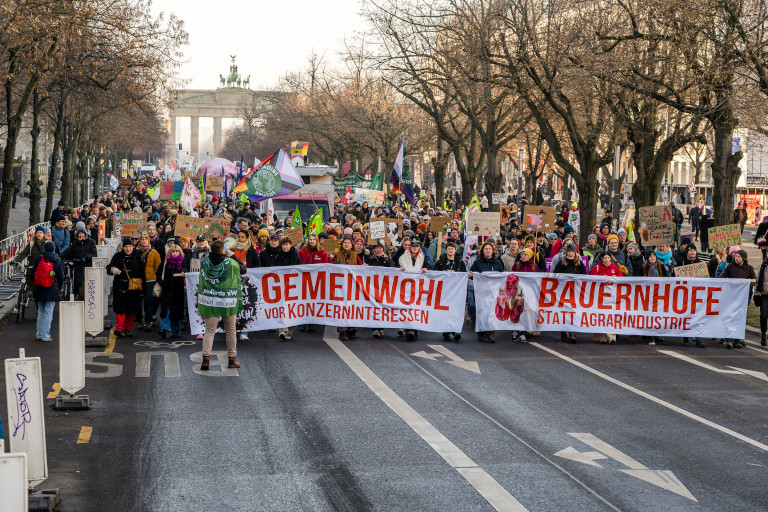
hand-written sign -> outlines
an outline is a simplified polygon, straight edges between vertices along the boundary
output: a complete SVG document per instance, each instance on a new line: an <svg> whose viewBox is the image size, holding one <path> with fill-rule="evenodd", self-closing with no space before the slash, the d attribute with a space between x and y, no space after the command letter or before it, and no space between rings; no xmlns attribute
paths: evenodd
<svg viewBox="0 0 768 512"><path fill-rule="evenodd" d="M500 212L468 212L467 217L467 224L465 230L467 234L478 236L495 236L499 235L500 229Z"/></svg>
<svg viewBox="0 0 768 512"><path fill-rule="evenodd" d="M338 253L339 247L339 241L334 239L326 239L323 244L323 248L326 252L330 260Z"/></svg>
<svg viewBox="0 0 768 512"><path fill-rule="evenodd" d="M708 229L709 239L709 246L716 250L719 247L727 247L739 245L741 244L741 232L739 224L730 224L732 225L716 226Z"/></svg>
<svg viewBox="0 0 768 512"><path fill-rule="evenodd" d="M192 239L201 234L205 235L208 240L224 239L229 233L230 227L230 221L226 219L211 217L196 218L185 215L177 215L173 233L177 236L183 236Z"/></svg>
<svg viewBox="0 0 768 512"><path fill-rule="evenodd" d="M170 200L173 198L174 188L175 182L171 181L162 181L158 186L160 191L159 200Z"/></svg>
<svg viewBox="0 0 768 512"><path fill-rule="evenodd" d="M383 219L384 225L384 231L383 236L377 236L381 234L380 225L377 229L376 237L373 236L373 229L369 229L368 244L372 245L376 244L378 240L383 239L388 247L400 247L402 239L402 219Z"/></svg>
<svg viewBox="0 0 768 512"><path fill-rule="evenodd" d="M669 244L674 241L675 229L675 224L673 218L673 209L663 205L661 206L650 206L638 208L640 226L639 224L638 228L642 237L642 242L644 246L657 246L663 244Z"/></svg>
<svg viewBox="0 0 768 512"><path fill-rule="evenodd" d="M369 224L369 238L375 240L380 239L385 237L386 231L386 224L385 220L372 220Z"/></svg>
<svg viewBox="0 0 768 512"><path fill-rule="evenodd" d="M688 277L709 278L708 265L704 262L697 262L699 263L688 264L690 265L678 266L674 267L674 272L676 277Z"/></svg>
<svg viewBox="0 0 768 512"><path fill-rule="evenodd" d="M431 218L429 226L429 231L435 233L439 233L447 231L451 231L450 230L451 219L447 216L435 216Z"/></svg>
<svg viewBox="0 0 768 512"><path fill-rule="evenodd" d="M131 178L118 178L119 187L122 188L130 188L133 184L133 179Z"/></svg>
<svg viewBox="0 0 768 512"><path fill-rule="evenodd" d="M554 207L550 207L530 205L526 205L524 209L523 222L523 231L527 231L536 232L540 231L545 232L550 232L555 229L556 215L557 209Z"/></svg>
<svg viewBox="0 0 768 512"><path fill-rule="evenodd" d="M147 213L129 212L120 214L121 236L126 237L138 237L140 232L143 230L146 225L148 217Z"/></svg>
<svg viewBox="0 0 768 512"><path fill-rule="evenodd" d="M303 232L302 228L298 227L293 227L285 229L285 236L291 239L293 245L296 246L302 243L303 239Z"/></svg>
<svg viewBox="0 0 768 512"><path fill-rule="evenodd" d="M205 179L205 192L221 192L223 189L223 182L224 178L220 176L212 176L208 175Z"/></svg>
<svg viewBox="0 0 768 512"><path fill-rule="evenodd" d="M495 204L507 204L507 195L502 193L492 193L492 203Z"/></svg>
<svg viewBox="0 0 768 512"><path fill-rule="evenodd" d="M361 188L354 188L354 200L362 205L362 204L367 202L369 206L383 206L385 199L385 193L386 192Z"/></svg>

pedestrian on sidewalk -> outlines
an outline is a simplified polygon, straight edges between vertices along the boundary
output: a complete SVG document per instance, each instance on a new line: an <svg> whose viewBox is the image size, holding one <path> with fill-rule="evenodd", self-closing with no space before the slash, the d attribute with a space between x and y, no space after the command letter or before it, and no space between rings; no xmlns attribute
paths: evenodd
<svg viewBox="0 0 768 512"><path fill-rule="evenodd" d="M36 339L43 341L52 341L50 330L55 306L60 299L60 289L64 280L63 264L59 256L55 254L56 247L53 242L49 241L44 244L44 253L35 258L32 268L32 274L34 278L34 294L38 310Z"/></svg>
<svg viewBox="0 0 768 512"><path fill-rule="evenodd" d="M755 303L760 307L760 319L761 345L764 346L768 345L766 338L766 333L768 325L768 259L763 259L757 277L757 283L755 289Z"/></svg>
<svg viewBox="0 0 768 512"><path fill-rule="evenodd" d="M145 267L138 252L134 250L134 242L129 238L123 238L122 243L122 250L114 255L107 268L107 272L115 276L113 284L113 309L116 315L115 335L119 337L133 337L131 333L136 315L141 313L143 303L143 284L145 277ZM140 280L142 285L138 285Z"/></svg>
<svg viewBox="0 0 768 512"><path fill-rule="evenodd" d="M210 245L211 253L201 263L198 290L198 312L205 324L205 332L202 346L203 358L200 370L209 371L210 359L214 337L221 317L226 339L226 344L229 362L228 368L241 368L236 359L237 352L236 315L243 310L243 300L241 275L246 273L246 267L235 258L226 256L224 241L216 240ZM235 255L230 250L231 256Z"/></svg>
<svg viewBox="0 0 768 512"><path fill-rule="evenodd" d="M740 249L735 251L731 254L732 262L727 264L720 277L725 278L746 279L755 280L757 276L752 266L748 264L748 256L745 250ZM746 343L744 339L724 339L726 349L737 348L746 348ZM747 300L751 300L752 290L752 286L750 283L750 296Z"/></svg>

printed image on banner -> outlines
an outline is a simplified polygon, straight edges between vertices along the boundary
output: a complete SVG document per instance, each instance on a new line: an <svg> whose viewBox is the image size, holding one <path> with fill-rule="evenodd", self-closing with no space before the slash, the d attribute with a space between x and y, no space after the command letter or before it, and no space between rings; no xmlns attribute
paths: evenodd
<svg viewBox="0 0 768 512"><path fill-rule="evenodd" d="M558 331L592 333L617 333L627 335L708 337L743 339L745 330L749 281L740 279L662 278L612 278L595 276L525 273L485 272L473 275L476 305L476 330Z"/></svg>
<svg viewBox="0 0 768 512"><path fill-rule="evenodd" d="M741 230L739 224L730 224L732 225L716 226L708 229L710 247L714 250L720 247L727 247L741 245Z"/></svg>
<svg viewBox="0 0 768 512"><path fill-rule="evenodd" d="M669 245L674 241L675 229L675 224L673 218L673 209L663 205L661 206L650 206L638 208L639 218L639 225L638 230L641 234L642 238L642 244L648 247L657 246L663 244Z"/></svg>
<svg viewBox="0 0 768 512"><path fill-rule="evenodd" d="M383 206L385 201L385 192L383 191L374 190L363 188L354 188L354 201L362 204L367 201L368 206Z"/></svg>
<svg viewBox="0 0 768 512"><path fill-rule="evenodd" d="M447 272L409 272L390 268L320 264L249 269L243 279L243 311L238 315L237 326L238 331L252 331L294 326L307 323L334 326L415 329L432 332L461 331L465 315L455 313L464 310L466 298L467 274ZM201 334L204 330L204 324L197 311L199 273L187 272L186 277L189 322L192 334Z"/></svg>

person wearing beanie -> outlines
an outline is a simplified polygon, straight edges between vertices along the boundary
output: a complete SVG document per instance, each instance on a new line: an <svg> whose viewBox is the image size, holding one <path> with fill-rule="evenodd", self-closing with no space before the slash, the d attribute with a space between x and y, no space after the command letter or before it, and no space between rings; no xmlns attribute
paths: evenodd
<svg viewBox="0 0 768 512"><path fill-rule="evenodd" d="M136 315L141 313L143 305L143 283L145 279L145 266L142 261L139 252L135 250L133 241L129 238L124 238L122 242L122 250L115 253L107 267L107 272L115 277L113 284L113 309L116 315L116 322L114 332L117 337L134 336L131 332ZM142 283L141 289L131 289L131 279L140 279Z"/></svg>
<svg viewBox="0 0 768 512"><path fill-rule="evenodd" d="M602 222L597 233L597 243L601 248L605 248L607 245L607 237L611 234L610 229L610 224L606 222Z"/></svg>
<svg viewBox="0 0 768 512"><path fill-rule="evenodd" d="M617 235L619 242L619 250L624 251L628 242L628 236L626 231L624 228L620 228L617 233Z"/></svg>
<svg viewBox="0 0 768 512"><path fill-rule="evenodd" d="M85 295L84 284L84 272L86 267L92 266L92 259L97 256L96 241L87 236L87 231L84 225L78 227L75 231L75 238L69 246L61 255L63 261L72 261L74 266L74 279L73 288L79 300L84 300Z"/></svg>
<svg viewBox="0 0 768 512"><path fill-rule="evenodd" d="M60 299L60 290L64 280L64 273L62 261L56 253L56 247L53 242L48 241L43 244L43 252L34 259L31 270L33 278L34 294L38 312L36 328L36 340L43 341L52 341L50 330L55 306ZM45 286L35 278L39 265L44 265L45 270L41 270L41 274L45 273L54 277L49 286Z"/></svg>
<svg viewBox="0 0 768 512"><path fill-rule="evenodd" d="M519 259L515 262L512 268L512 273L529 272L538 272L539 270L538 265L533 261L534 255L534 251L529 248L524 248L520 253Z"/></svg>
<svg viewBox="0 0 768 512"><path fill-rule="evenodd" d="M753 268L748 262L748 256L746 251L742 249L737 249L731 253L732 262L728 263L719 278L743 279L756 280L757 277ZM725 339L725 347L729 349L734 348L743 348L747 346L744 339Z"/></svg>
<svg viewBox="0 0 768 512"><path fill-rule="evenodd" d="M589 257L589 266L592 267L595 256L601 252L602 250L598 244L598 236L595 234L590 234L588 237L587 244L582 247L582 255Z"/></svg>
<svg viewBox="0 0 768 512"><path fill-rule="evenodd" d="M632 271L631 275L636 276L640 276L644 275L643 268L645 261L638 245L633 242L629 242L624 252L630 265L632 266Z"/></svg>
<svg viewBox="0 0 768 512"><path fill-rule="evenodd" d="M563 246L568 243L575 243L574 240L575 233L569 225L565 225L564 231L563 238L555 241L552 246L550 252L551 257L553 258L561 252Z"/></svg>
<svg viewBox="0 0 768 512"><path fill-rule="evenodd" d="M567 243L563 251L563 257L554 268L553 272L557 274L568 274L587 275L587 270L581 258L578 253L577 246L572 243ZM561 335L561 341L567 341L572 344L576 344L576 333L562 330Z"/></svg>
<svg viewBox="0 0 768 512"><path fill-rule="evenodd" d="M575 202L573 202L570 209L567 213L566 219L567 225L571 226L574 231L576 235L573 239L578 239L578 234L580 227L580 212L578 208L578 204Z"/></svg>
<svg viewBox="0 0 768 512"><path fill-rule="evenodd" d="M260 253L267 248L268 244L269 236L269 231L265 228L259 228L257 239L257 243L253 247Z"/></svg>
<svg viewBox="0 0 768 512"><path fill-rule="evenodd" d="M618 236L612 234L607 237L607 246L604 251L609 254L616 265L621 271L623 276L632 276L633 269L626 256L619 248L619 240Z"/></svg>

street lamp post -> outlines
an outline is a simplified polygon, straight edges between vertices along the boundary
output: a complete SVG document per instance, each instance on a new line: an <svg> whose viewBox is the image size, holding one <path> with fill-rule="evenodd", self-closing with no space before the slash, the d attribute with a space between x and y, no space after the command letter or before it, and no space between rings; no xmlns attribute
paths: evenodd
<svg viewBox="0 0 768 512"><path fill-rule="evenodd" d="M521 148L519 151L517 171L517 193L518 205L521 204L522 196L522 178L524 166L525 150Z"/></svg>

